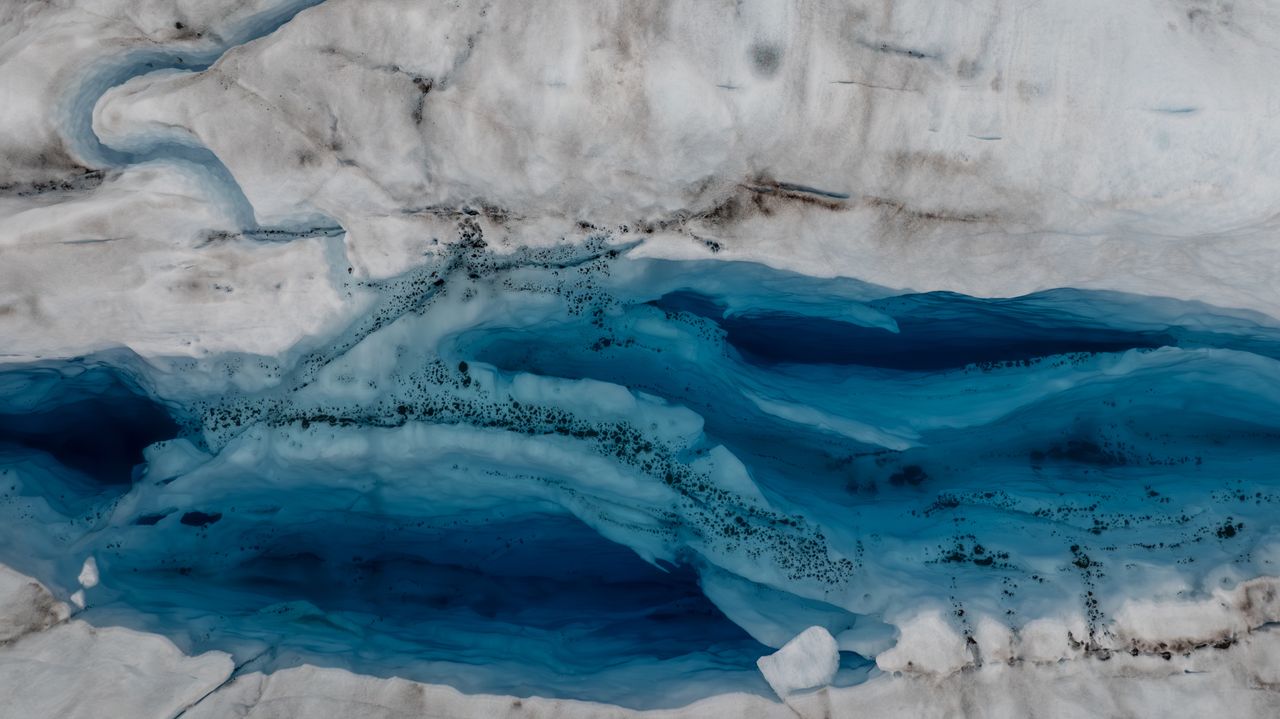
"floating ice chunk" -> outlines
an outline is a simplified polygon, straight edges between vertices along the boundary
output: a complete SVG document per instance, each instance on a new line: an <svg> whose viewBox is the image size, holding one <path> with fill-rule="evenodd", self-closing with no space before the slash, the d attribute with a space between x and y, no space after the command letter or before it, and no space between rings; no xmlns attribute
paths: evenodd
<svg viewBox="0 0 1280 719"><path fill-rule="evenodd" d="M99 573L95 557L88 557L85 561L78 576L78 580L81 586L87 589L92 588L98 584L99 580Z"/></svg>
<svg viewBox="0 0 1280 719"><path fill-rule="evenodd" d="M839 651L835 640L825 628L813 626L800 633L776 652L757 660L757 665L772 689L783 699L797 691L828 685L834 677L839 665Z"/></svg>

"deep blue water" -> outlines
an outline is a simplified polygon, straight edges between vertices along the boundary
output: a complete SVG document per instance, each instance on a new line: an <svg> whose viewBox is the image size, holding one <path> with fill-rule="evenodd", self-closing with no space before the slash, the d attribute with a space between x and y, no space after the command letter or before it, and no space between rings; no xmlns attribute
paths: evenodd
<svg viewBox="0 0 1280 719"><path fill-rule="evenodd" d="M164 406L148 398L109 369L97 367L67 376L55 370L7 373L0 388L11 395L0 414L0 440L14 447L48 453L58 463L104 485L130 484L134 467L143 462L143 450L154 442L177 436L179 428Z"/></svg>
<svg viewBox="0 0 1280 719"><path fill-rule="evenodd" d="M878 327L865 327L843 321L784 312L759 311L742 315L724 316L725 308L707 296L689 292L674 292L652 303L657 307L710 318L725 331L725 339L746 361L760 365L788 363L854 365L903 370L934 370L962 368L970 364L1022 361L1062 354L1112 352L1177 344L1175 338L1155 331L1127 331L1092 325L1076 317L1057 317L1051 312L1038 312L1034 300L981 300L951 293L905 295L869 303L869 307L885 312L896 321L898 333Z"/></svg>
<svg viewBox="0 0 1280 719"><path fill-rule="evenodd" d="M69 593L84 557L95 556L103 573L84 618L162 631L190 652L218 647L264 670L306 661L453 684L465 689L601 699L636 706L672 705L725 689L765 692L753 661L805 627L820 623L840 636L851 682L905 613L941 607L963 632L982 614L1016 624L1049 611L1082 611L1099 632L1118 603L1174 576L1198 586L1265 573L1259 549L1274 526L1280 451L1280 331L1258 315L1166 300L1063 289L1009 300L898 292L849 280L819 280L747 264L637 260L602 244L495 256L479 241L439 263L390 281L350 285L372 300L368 316L283 358L140 359L118 352L0 373L0 559Z"/></svg>

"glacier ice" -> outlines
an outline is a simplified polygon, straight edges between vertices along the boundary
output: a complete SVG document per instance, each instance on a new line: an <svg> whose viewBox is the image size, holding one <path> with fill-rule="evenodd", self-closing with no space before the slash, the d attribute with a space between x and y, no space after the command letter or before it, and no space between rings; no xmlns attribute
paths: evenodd
<svg viewBox="0 0 1280 719"><path fill-rule="evenodd" d="M0 437L0 716L128 716L951 716L1227 714L1270 717L1280 711L1278 475L1280 452L1280 297L1274 284L1277 170L1270 81L1280 17L1266 2L1041 3L681 2L646 7L585 2L233 1L76 0L0 7Z"/></svg>

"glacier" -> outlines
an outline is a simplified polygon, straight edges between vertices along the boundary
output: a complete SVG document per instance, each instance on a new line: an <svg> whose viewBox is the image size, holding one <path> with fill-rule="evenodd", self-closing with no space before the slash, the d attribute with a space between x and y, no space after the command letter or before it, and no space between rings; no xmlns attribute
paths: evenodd
<svg viewBox="0 0 1280 719"><path fill-rule="evenodd" d="M1276 99L1265 90L1280 14L1263 2L1017 5L1001 2L486 3L78 0L0 5L0 127L0 628L0 717L424 716L1152 716L1191 712L1273 717L1280 708L1280 523L1280 295L1275 291Z"/></svg>

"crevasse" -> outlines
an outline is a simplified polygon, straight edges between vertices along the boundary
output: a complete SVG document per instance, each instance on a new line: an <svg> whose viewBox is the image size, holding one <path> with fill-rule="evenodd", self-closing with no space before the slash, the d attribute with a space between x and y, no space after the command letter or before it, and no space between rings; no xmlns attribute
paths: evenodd
<svg viewBox="0 0 1280 719"><path fill-rule="evenodd" d="M849 280L822 280L745 263L642 260L608 243L498 254L473 237L437 262L389 281L350 281L347 291L366 298L369 312L336 336L313 338L281 357L138 358L123 352L7 369L0 380L0 562L70 589L88 556L101 572L81 618L162 632L188 652L217 648L263 672L308 662L453 685L468 691L597 699L636 707L673 706L730 689L768 693L754 660L813 624L828 628L842 649L841 683L860 682L910 618L935 609L963 636L990 618L1014 628L1044 616L1079 616L1072 639L1099 653L1115 648L1110 619L1126 600L1214 589L1269 572L1277 477L1280 331L1259 316L1199 304L1067 289L1008 299L902 293Z"/></svg>

